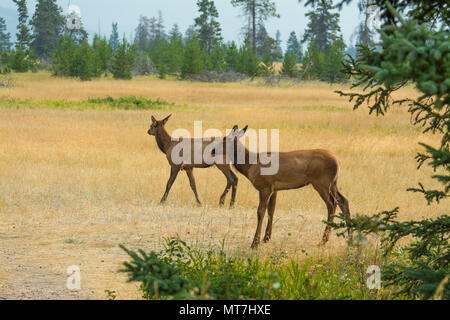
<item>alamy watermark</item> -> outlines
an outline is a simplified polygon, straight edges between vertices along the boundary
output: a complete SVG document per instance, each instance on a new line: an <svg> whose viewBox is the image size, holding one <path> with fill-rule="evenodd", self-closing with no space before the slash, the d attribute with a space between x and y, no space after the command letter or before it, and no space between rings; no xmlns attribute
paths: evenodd
<svg viewBox="0 0 450 320"><path fill-rule="evenodd" d="M367 287L371 290L379 290L381 287L381 271L380 267L375 265L370 265L367 269L366 273L370 275L367 280L366 283Z"/></svg>
<svg viewBox="0 0 450 320"><path fill-rule="evenodd" d="M366 27L372 32L376 32L381 26L381 8L375 5L371 5L366 8L366 13L368 17L366 21Z"/></svg>
<svg viewBox="0 0 450 320"><path fill-rule="evenodd" d="M67 268L67 274L69 275L67 279L66 284L67 289L72 291L76 291L81 289L81 272L80 267L76 265L72 265Z"/></svg>
<svg viewBox="0 0 450 320"><path fill-rule="evenodd" d="M75 5L70 5L67 10L67 15L66 26L68 30L80 30L81 28L81 10L79 6Z"/></svg>
<svg viewBox="0 0 450 320"><path fill-rule="evenodd" d="M204 164L211 165L233 164L238 165L253 164L257 164L261 166L260 171L261 175L274 175L278 173L279 167L279 130L275 129L269 130L265 129L255 130L246 128L241 130L237 129L227 129L225 138L222 137L222 132L217 129L209 129L203 132L202 121L194 121L194 135L193 139L190 132L185 129L177 129L172 134L172 141L179 142L172 148L171 155L171 160L176 165L200 165ZM267 152L268 146L268 139L270 131L270 146L271 152ZM249 146L247 150L245 144L240 140L248 140Z"/></svg>

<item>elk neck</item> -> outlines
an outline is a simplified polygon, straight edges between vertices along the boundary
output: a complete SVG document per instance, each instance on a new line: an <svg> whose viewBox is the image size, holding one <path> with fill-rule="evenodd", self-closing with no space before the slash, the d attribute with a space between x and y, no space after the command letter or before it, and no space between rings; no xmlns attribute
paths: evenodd
<svg viewBox="0 0 450 320"><path fill-rule="evenodd" d="M156 131L156 141L159 148L165 155L167 151L170 146L170 144L172 140L171 136L168 133L164 127L161 128Z"/></svg>
<svg viewBox="0 0 450 320"><path fill-rule="evenodd" d="M237 170L239 172L245 176L245 177L249 178L249 172L251 167L255 165L256 164L250 164L250 156L251 152L244 146L245 156L245 163L243 164L239 164L238 161L238 147L234 148L234 158L233 165Z"/></svg>

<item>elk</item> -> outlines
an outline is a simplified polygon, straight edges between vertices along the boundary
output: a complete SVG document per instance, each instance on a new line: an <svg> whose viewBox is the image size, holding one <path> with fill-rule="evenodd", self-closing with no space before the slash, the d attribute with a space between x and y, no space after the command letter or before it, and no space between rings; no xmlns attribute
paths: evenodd
<svg viewBox="0 0 450 320"><path fill-rule="evenodd" d="M260 162L261 154L252 154L239 140L247 133L248 126L241 130L236 125L229 135L224 138L224 153L238 171L248 179L259 192L259 205L257 211L257 226L251 249L257 249L259 245L263 220L266 210L268 211L268 221L264 239L265 244L272 238L272 227L278 191L299 189L311 184L326 204L328 211L328 221L332 222L337 206L350 218L350 213L348 201L339 191L337 186L338 174L340 165L335 155L326 150L303 150L283 153L279 153L279 163L278 172L272 175L261 175L261 168L268 166ZM327 224L322 240L321 245L325 244L329 239L331 227ZM245 150L245 160L243 164L238 164L238 150ZM251 156L256 160L254 164L250 163Z"/></svg>
<svg viewBox="0 0 450 320"><path fill-rule="evenodd" d="M232 191L230 204L230 208L234 207L238 181L237 177L233 172L229 164L208 164L204 161L199 164L194 164L196 161L190 161L189 164L184 163L180 164L176 164L172 157L172 150L179 142L173 140L164 127L172 115L170 115L161 121L156 120L153 116L151 117L152 121L151 127L148 131L148 135L155 136L158 148L165 154L171 167L171 172L166 186L166 190L160 202L162 205L167 200L170 190L180 171L185 171L189 179L190 185L195 197L197 204L201 206L197 191L195 179L193 173L194 168L208 168L214 165L224 174L227 180L227 185L220 199L219 205L223 207L226 197L231 187ZM208 141L202 141L202 148L205 149L208 144ZM189 139L192 145L192 150L194 150L194 139Z"/></svg>

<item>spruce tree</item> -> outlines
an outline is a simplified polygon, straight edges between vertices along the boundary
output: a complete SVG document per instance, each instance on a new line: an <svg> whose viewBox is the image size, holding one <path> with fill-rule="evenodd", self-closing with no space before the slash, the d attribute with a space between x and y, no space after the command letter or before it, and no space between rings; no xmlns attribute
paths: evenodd
<svg viewBox="0 0 450 320"><path fill-rule="evenodd" d="M332 12L335 8L332 3L332 0L321 0L314 2L313 8L305 15L309 20L302 42L303 43L307 42L312 43L325 53L330 45L340 37L339 14L338 12Z"/></svg>
<svg viewBox="0 0 450 320"><path fill-rule="evenodd" d="M17 47L12 60L12 69L17 72L22 72L20 73L27 72L30 68L30 63L28 59L28 55L27 51L25 51L24 47L20 46L18 47Z"/></svg>
<svg viewBox="0 0 450 320"><path fill-rule="evenodd" d="M225 59L227 71L233 71L238 72L239 70L240 59L239 50L235 42L233 41L226 46Z"/></svg>
<svg viewBox="0 0 450 320"><path fill-rule="evenodd" d="M186 29L183 40L186 46L188 42L190 42L193 38L197 38L198 40L198 32L195 27L195 25L191 25Z"/></svg>
<svg viewBox="0 0 450 320"><path fill-rule="evenodd" d="M214 1L210 0L197 0L198 11L200 12L200 16L195 19L195 24L198 34L198 38L201 49L207 51L210 55L214 49L222 40L220 23L217 20L219 16L218 12L215 6Z"/></svg>
<svg viewBox="0 0 450 320"><path fill-rule="evenodd" d="M21 47L23 52L28 52L30 44L31 39L30 30L28 26L28 11L27 9L26 0L12 0L17 5L18 17L18 22L17 29L18 31L16 35L16 48Z"/></svg>
<svg viewBox="0 0 450 320"><path fill-rule="evenodd" d="M120 43L119 35L118 30L118 23L112 23L112 32L109 39L109 44L111 48L113 54L115 53Z"/></svg>
<svg viewBox="0 0 450 320"><path fill-rule="evenodd" d="M183 36L179 30L179 26L175 24L169 34L169 51L168 53L169 57L168 72L173 74L177 74L181 72L181 68L183 59L184 44L183 40Z"/></svg>
<svg viewBox="0 0 450 320"><path fill-rule="evenodd" d="M255 53L257 49L257 43L256 39L258 26L262 26L269 18L274 17L279 17L278 13L277 13L275 1L269 0L231 0L231 4L237 7L241 7L245 17L248 22L246 29L247 36L249 37L250 45Z"/></svg>
<svg viewBox="0 0 450 320"><path fill-rule="evenodd" d="M129 44L124 36L123 39L119 45L113 57L112 62L112 71L114 79L124 79L128 80L132 78L132 71L134 67L137 53L137 47Z"/></svg>
<svg viewBox="0 0 450 320"><path fill-rule="evenodd" d="M150 33L150 19L145 16L141 15L139 19L139 23L135 31L135 36L134 43L140 51L147 51L150 47L151 36Z"/></svg>
<svg viewBox="0 0 450 320"><path fill-rule="evenodd" d="M171 55L170 57L170 45L168 41L164 39L164 40L159 41L158 45L153 56L154 58L153 60L156 66L158 73L159 78L163 79L166 78L166 77L169 72L171 60L170 62Z"/></svg>
<svg viewBox="0 0 450 320"><path fill-rule="evenodd" d="M302 53L301 52L301 47L296 35L295 31L292 31L289 37L287 44L287 51L292 51L294 54L297 62L300 62Z"/></svg>
<svg viewBox="0 0 450 320"><path fill-rule="evenodd" d="M343 68L342 62L344 62L345 54L345 44L342 38L340 38L332 43L325 54L324 62L321 70L320 71L320 79L329 82L339 82L344 80L349 77L342 72Z"/></svg>
<svg viewBox="0 0 450 320"><path fill-rule="evenodd" d="M39 0L36 5L35 13L30 23L32 27L33 33L32 47L40 59L48 60L56 49L59 38L64 29L64 18L62 14L62 9L57 5L56 0Z"/></svg>
<svg viewBox="0 0 450 320"><path fill-rule="evenodd" d="M187 44L184 52L183 61L181 72L181 78L185 79L192 76L201 74L204 70L204 62L202 59L202 52L197 38L192 38Z"/></svg>
<svg viewBox="0 0 450 320"><path fill-rule="evenodd" d="M262 60L263 66L262 75L265 76L273 75L274 73L274 66L273 62L272 55L271 53L266 53Z"/></svg>
<svg viewBox="0 0 450 320"><path fill-rule="evenodd" d="M211 69L220 73L225 72L227 67L226 64L225 57L226 59L226 46L222 44L221 45L217 45L213 50L210 56Z"/></svg>
<svg viewBox="0 0 450 320"><path fill-rule="evenodd" d="M60 36L56 50L53 57L53 64L52 68L54 76L69 77L74 77L73 69L72 65L76 49L77 49L73 39L68 35Z"/></svg>
<svg viewBox="0 0 450 320"><path fill-rule="evenodd" d="M290 50L288 50L285 55L281 71L281 74L292 78L298 76L298 70L296 62L296 57L294 51Z"/></svg>
<svg viewBox="0 0 450 320"><path fill-rule="evenodd" d="M264 25L260 24L258 29L256 39L256 53L259 57L261 59L268 55L272 56L275 51L277 50L277 44L276 40L269 36L269 35Z"/></svg>
<svg viewBox="0 0 450 320"><path fill-rule="evenodd" d="M112 56L112 50L105 36L104 38L100 38L100 36L96 34L93 41L92 47L93 51L93 55L95 63L94 73L96 77L97 76L106 75L109 69Z"/></svg>
<svg viewBox="0 0 450 320"><path fill-rule="evenodd" d="M399 208L362 219L363 215L351 220L341 216L341 223L334 226L357 231L359 235L374 233L381 236L384 264L381 270L383 285L392 287L397 294L403 298L416 299L450 299L450 260L449 249L450 219L447 202L450 197L450 60L449 29L450 13L447 0L420 1L416 0L399 0L395 1L373 0L373 4L380 8L382 18L381 22L380 41L376 48L362 45L358 47L356 58L349 58L344 65L345 73L355 79L350 92L336 91L342 96L348 97L355 109L366 106L371 114L384 115L396 106L407 105L411 118L411 124L427 133L436 135L433 144L420 143L421 151L415 156L420 168L426 164L433 169L434 186L429 187L419 182L417 186L407 190L424 197L428 204L436 203L436 211L440 214L437 218L412 221L396 221ZM400 89L413 85L419 93L405 99L397 94ZM408 239L405 244L399 244L399 241ZM402 255L391 254L394 250Z"/></svg>
<svg viewBox="0 0 450 320"><path fill-rule="evenodd" d="M80 77L80 80L85 81L91 80L94 75L94 67L93 62L94 62L92 49L89 44L87 40L83 40L80 46L76 49L72 63L73 71L74 76Z"/></svg>
<svg viewBox="0 0 450 320"><path fill-rule="evenodd" d="M4 20L1 16L0 19L0 54L3 53L7 52L10 50L11 46L10 37L10 33L7 32L6 23L5 18Z"/></svg>
<svg viewBox="0 0 450 320"><path fill-rule="evenodd" d="M252 78L252 79L260 74L261 69L260 64L260 60L256 53L254 52L249 38L247 38L244 43L244 44L240 49L240 55L239 72L247 75Z"/></svg>
<svg viewBox="0 0 450 320"><path fill-rule="evenodd" d="M283 53L281 36L281 32L278 30L277 29L275 40L275 45L276 47L274 51L273 56L275 61L280 61L282 60L284 55Z"/></svg>

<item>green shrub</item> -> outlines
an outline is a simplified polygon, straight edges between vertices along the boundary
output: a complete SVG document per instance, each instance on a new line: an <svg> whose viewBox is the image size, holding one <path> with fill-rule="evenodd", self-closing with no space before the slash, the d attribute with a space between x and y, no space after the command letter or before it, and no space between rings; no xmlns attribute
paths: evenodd
<svg viewBox="0 0 450 320"><path fill-rule="evenodd" d="M91 104L106 105L114 108L121 109L156 109L160 108L164 106L173 106L173 104L159 99L153 100L140 97L131 96L127 97L111 98L113 97L109 96L105 98L94 98L88 99L88 103Z"/></svg>
<svg viewBox="0 0 450 320"><path fill-rule="evenodd" d="M364 270L371 264L368 258L361 255L357 258L349 253L331 260L315 260L308 258L301 264L293 259L289 259L283 254L266 258L261 258L255 255L230 254L224 251L224 245L204 251L192 248L179 238L166 239L164 249L158 252L153 251L147 254L141 249L137 253L121 246L130 256L133 260L124 263L125 268L120 271L128 273L129 281L141 282L141 290L145 299L206 299L229 300L274 299L292 300L313 299L373 299L386 297L386 292L370 290L366 287L367 275Z"/></svg>
<svg viewBox="0 0 450 320"><path fill-rule="evenodd" d="M398 207L392 211L386 211L370 217L366 216L358 216L352 219L342 214L337 217L339 222L325 222L338 231L338 236L345 236L349 228L353 236L349 240L349 245L359 247L366 242L366 237L371 234L377 234L381 240L381 247L385 260L382 270L382 279L384 286L393 287L397 296L405 295L409 298L414 299L418 298L423 299L438 298L450 299L450 284L448 280L450 276L450 246L448 241L450 237L450 216L442 215L435 219L427 219L419 221L411 221L401 222L397 221ZM413 237L413 241L403 246L397 245L402 238Z"/></svg>

